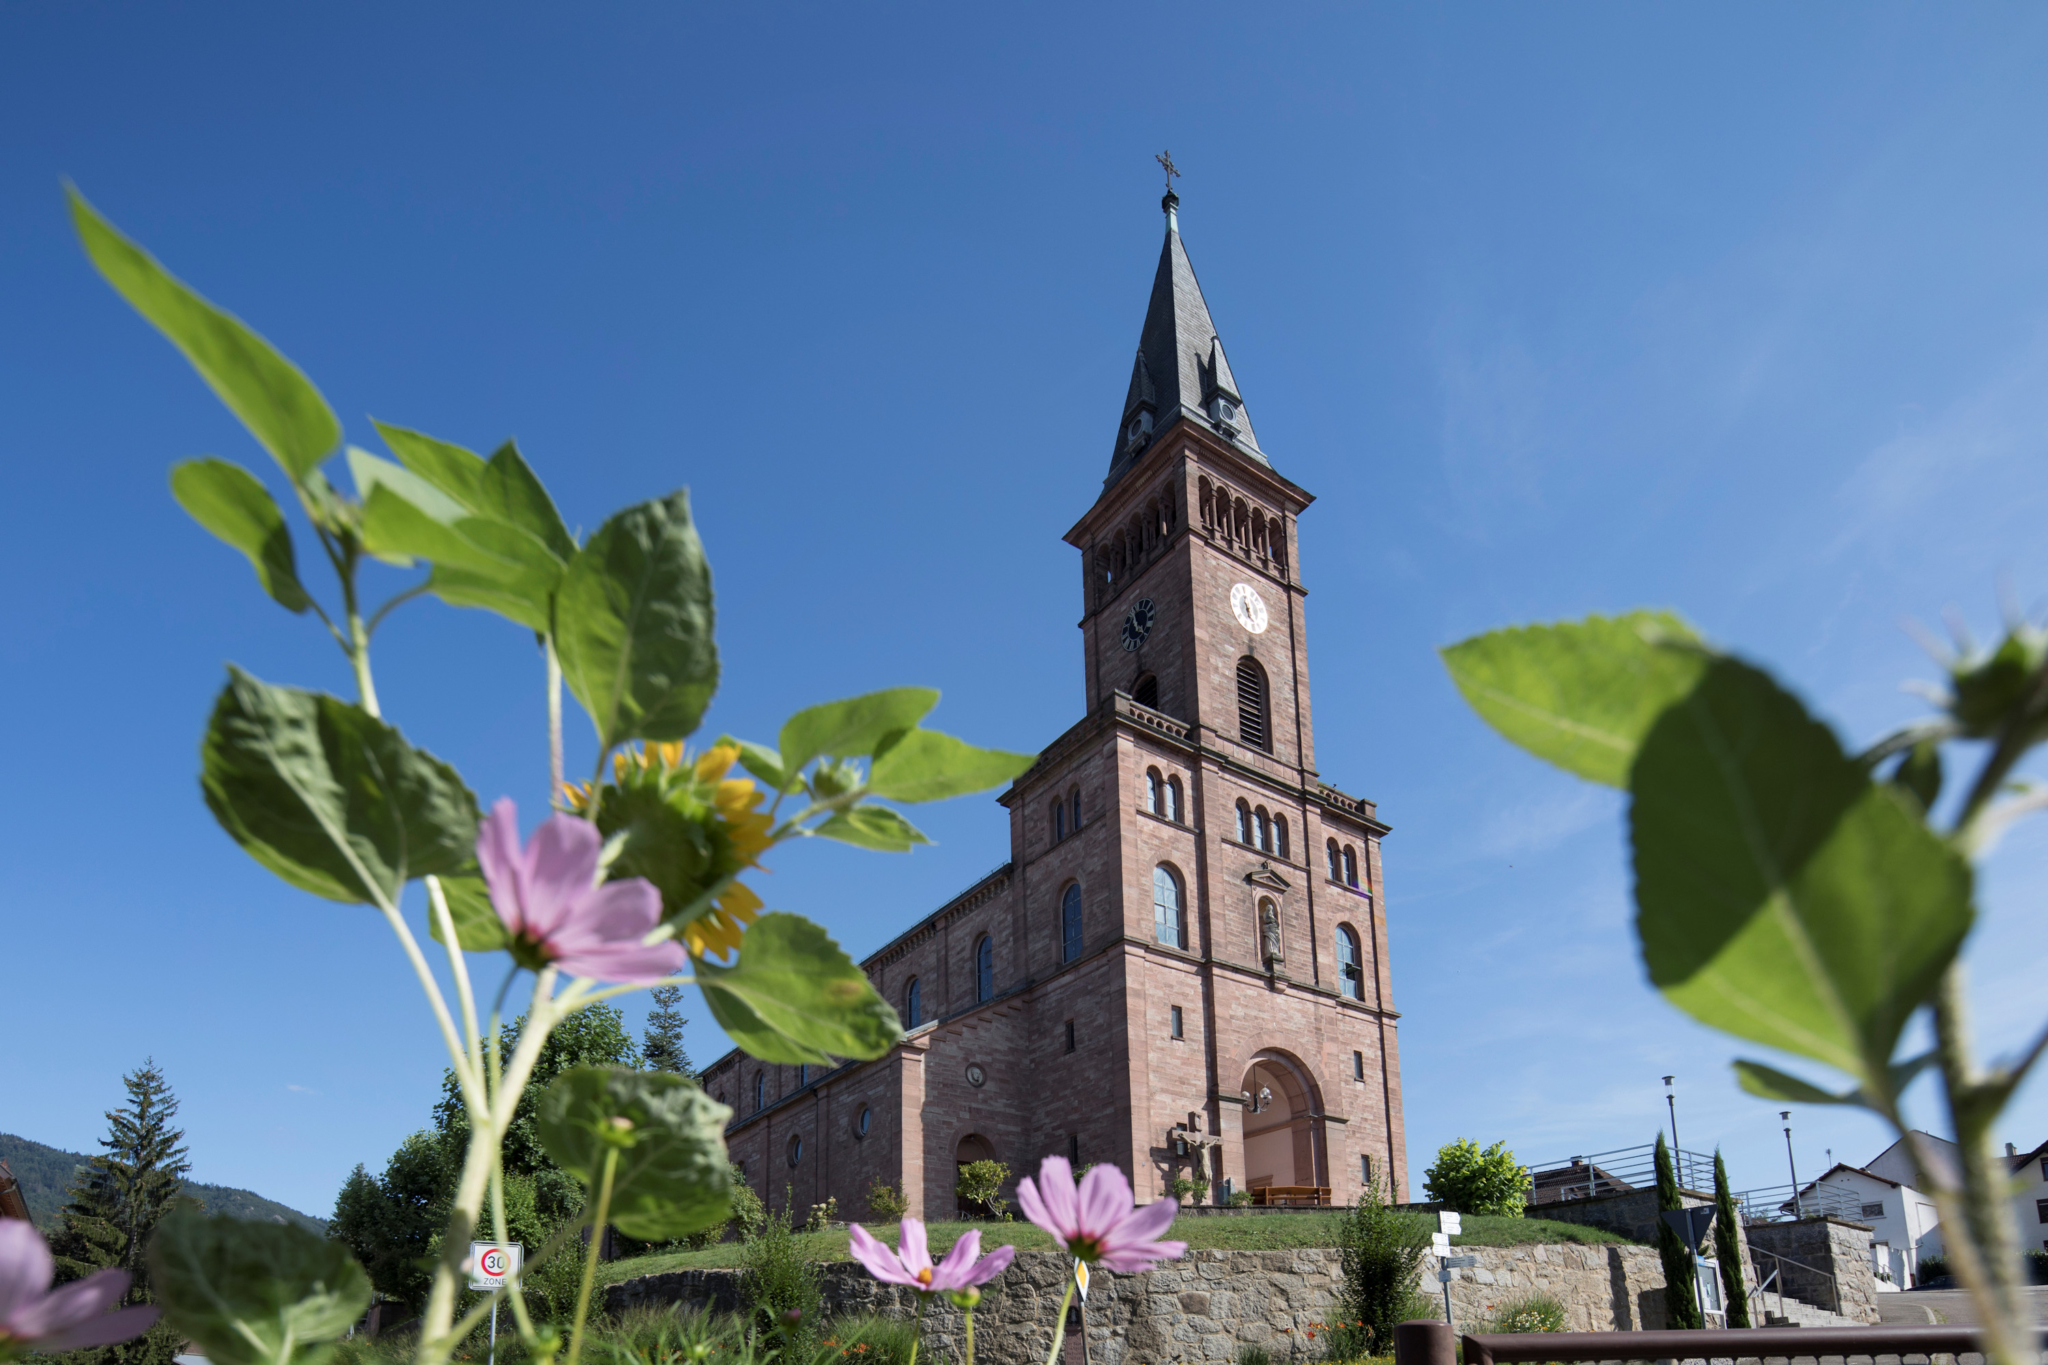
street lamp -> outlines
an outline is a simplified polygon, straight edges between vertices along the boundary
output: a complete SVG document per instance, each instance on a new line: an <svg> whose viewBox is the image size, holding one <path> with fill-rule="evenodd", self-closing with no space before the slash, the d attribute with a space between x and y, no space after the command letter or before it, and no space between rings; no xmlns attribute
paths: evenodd
<svg viewBox="0 0 2048 1365"><path fill-rule="evenodd" d="M1780 1117L1785 1123L1784 1131L1786 1140L1788 1159L1788 1168L1791 1175L1795 1218L1803 1217L1803 1209L1800 1200L1800 1190L1796 1170L1796 1162L1793 1155L1791 1128L1789 1123L1790 1111L1780 1111Z"/></svg>
<svg viewBox="0 0 2048 1365"><path fill-rule="evenodd" d="M1675 1097L1672 1087L1674 1076L1666 1075L1662 1077L1666 1090L1667 1106L1670 1116L1674 1162L1682 1185L1691 1178L1686 1174L1682 1150L1679 1145L1679 1139L1675 1116Z"/></svg>

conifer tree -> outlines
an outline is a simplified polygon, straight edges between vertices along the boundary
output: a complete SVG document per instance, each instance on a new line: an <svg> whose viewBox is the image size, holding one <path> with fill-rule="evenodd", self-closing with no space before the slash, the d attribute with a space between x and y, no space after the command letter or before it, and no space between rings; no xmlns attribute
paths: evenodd
<svg viewBox="0 0 2048 1365"><path fill-rule="evenodd" d="M691 1077L695 1075L683 1043L683 1030L687 1021L678 1007L682 998L681 987L671 985L654 988L651 993L653 1005L647 1017L642 1052L646 1068Z"/></svg>
<svg viewBox="0 0 2048 1365"><path fill-rule="evenodd" d="M1727 1323L1730 1328L1746 1328L1752 1325L1749 1317L1746 1287L1741 1260L1741 1239L1743 1235L1730 1189L1724 1161L1718 1147L1715 1154L1715 1183L1716 1217L1714 1233L1716 1252L1723 1281Z"/></svg>
<svg viewBox="0 0 2048 1365"><path fill-rule="evenodd" d="M1657 1244L1666 1282L1666 1326L1672 1329L1699 1329L1702 1323L1697 1301L1690 1255L1678 1234L1661 1216L1662 1212L1683 1208L1671 1153L1661 1132L1656 1139L1654 1157L1658 1214Z"/></svg>

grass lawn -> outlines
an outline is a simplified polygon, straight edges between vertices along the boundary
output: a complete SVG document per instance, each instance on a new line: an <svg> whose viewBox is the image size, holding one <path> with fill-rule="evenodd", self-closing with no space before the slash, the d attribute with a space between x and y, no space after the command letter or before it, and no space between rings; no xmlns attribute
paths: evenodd
<svg viewBox="0 0 2048 1365"><path fill-rule="evenodd" d="M1344 1211L1304 1211L1238 1217L1193 1216L1177 1219L1168 1237L1188 1242L1192 1249L1268 1250L1335 1246ZM1500 1247L1541 1243L1626 1244L1626 1239L1594 1228L1548 1220L1474 1215L1463 1219L1464 1235L1452 1238L1454 1245ZM601 1280L614 1282L642 1275L688 1269L737 1267L742 1246L728 1241L701 1251L653 1254L599 1265ZM928 1237L933 1257L943 1255L966 1230L980 1229L984 1250L1011 1243L1021 1251L1052 1250L1053 1240L1028 1222L1001 1223L947 1222L928 1225ZM843 1232L800 1234L794 1240L802 1256L817 1261L847 1261L848 1234ZM886 1224L864 1224L871 1233L894 1245L896 1229Z"/></svg>

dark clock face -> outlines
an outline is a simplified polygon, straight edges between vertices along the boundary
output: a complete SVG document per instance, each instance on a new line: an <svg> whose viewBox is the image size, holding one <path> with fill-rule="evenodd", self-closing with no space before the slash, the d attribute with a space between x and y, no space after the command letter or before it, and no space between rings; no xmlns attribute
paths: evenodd
<svg viewBox="0 0 2048 1365"><path fill-rule="evenodd" d="M1130 609L1122 626L1121 635L1122 644L1126 651L1135 651L1144 644L1150 633L1155 617L1154 603L1149 599L1141 599Z"/></svg>

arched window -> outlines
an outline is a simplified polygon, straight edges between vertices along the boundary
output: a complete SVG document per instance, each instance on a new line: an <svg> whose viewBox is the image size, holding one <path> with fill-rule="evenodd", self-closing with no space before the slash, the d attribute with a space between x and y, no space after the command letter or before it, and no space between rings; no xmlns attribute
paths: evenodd
<svg viewBox="0 0 2048 1365"><path fill-rule="evenodd" d="M754 1112L760 1112L765 1106L766 1093L765 1088L765 1073L757 1072L754 1085Z"/></svg>
<svg viewBox="0 0 2048 1365"><path fill-rule="evenodd" d="M1070 829L1078 833L1082 826L1081 795L1077 787L1070 790L1069 803L1071 808Z"/></svg>
<svg viewBox="0 0 2048 1365"><path fill-rule="evenodd" d="M1159 708L1159 697L1158 682L1155 675L1148 673L1139 678L1133 685L1132 694L1133 700L1139 704L1155 710Z"/></svg>
<svg viewBox="0 0 2048 1365"><path fill-rule="evenodd" d="M1241 741L1252 747L1265 750L1270 748L1267 721L1267 695L1265 675L1257 661L1248 656L1240 659L1236 671Z"/></svg>
<svg viewBox="0 0 2048 1365"><path fill-rule="evenodd" d="M1063 840L1066 834L1066 807L1064 801L1056 801L1051 814L1052 832L1052 838L1055 843Z"/></svg>
<svg viewBox="0 0 2048 1365"><path fill-rule="evenodd" d="M1355 1000L1363 1000L1363 983L1360 946L1356 933L1349 926L1339 925L1336 929L1336 951L1340 977L1339 988L1342 995Z"/></svg>
<svg viewBox="0 0 2048 1365"><path fill-rule="evenodd" d="M922 1023L921 1006L921 986L918 978L912 977L904 990L904 1027L909 1030L917 1027Z"/></svg>
<svg viewBox="0 0 2048 1365"><path fill-rule="evenodd" d="M1162 794L1162 785L1159 772L1155 769L1148 769L1145 778L1145 811L1155 815L1161 814Z"/></svg>
<svg viewBox="0 0 2048 1365"><path fill-rule="evenodd" d="M1239 800L1236 805L1237 824L1236 839L1240 844L1248 844L1252 843L1251 814L1249 806L1244 800Z"/></svg>
<svg viewBox="0 0 2048 1365"><path fill-rule="evenodd" d="M1328 876L1333 881L1342 881L1341 856L1338 843L1335 839L1330 839L1327 844Z"/></svg>
<svg viewBox="0 0 2048 1365"><path fill-rule="evenodd" d="M1166 818L1176 823L1184 822L1184 810L1182 789L1178 777L1168 778L1166 790L1167 802Z"/></svg>
<svg viewBox="0 0 2048 1365"><path fill-rule="evenodd" d="M808 1084L808 1078L809 1064L799 1064L797 1082L799 1090Z"/></svg>
<svg viewBox="0 0 2048 1365"><path fill-rule="evenodd" d="M1273 847L1271 826L1267 811L1262 806L1254 811L1254 823L1255 843L1263 851L1271 852Z"/></svg>
<svg viewBox="0 0 2048 1365"><path fill-rule="evenodd" d="M1155 917L1155 936L1159 942L1184 949L1187 945L1186 925L1180 884L1175 872L1163 865L1155 867L1153 882Z"/></svg>
<svg viewBox="0 0 2048 1365"><path fill-rule="evenodd" d="M986 1002L993 998L993 950L992 937L984 935L977 945L975 952L975 974L977 1002Z"/></svg>
<svg viewBox="0 0 2048 1365"><path fill-rule="evenodd" d="M1354 888L1359 887L1359 880L1356 853L1351 845L1345 845L1342 852L1343 872L1343 879L1346 884Z"/></svg>
<svg viewBox="0 0 2048 1365"><path fill-rule="evenodd" d="M1081 955L1083 943L1082 898L1078 885L1070 885L1062 896L1061 911L1062 962L1074 962Z"/></svg>
<svg viewBox="0 0 2048 1365"><path fill-rule="evenodd" d="M1276 815L1274 819L1275 839L1275 851L1279 857L1285 859L1290 856L1288 832L1288 826L1285 815Z"/></svg>

